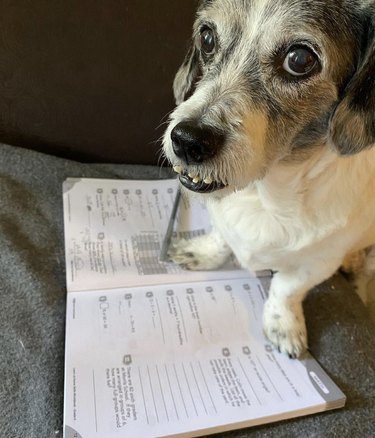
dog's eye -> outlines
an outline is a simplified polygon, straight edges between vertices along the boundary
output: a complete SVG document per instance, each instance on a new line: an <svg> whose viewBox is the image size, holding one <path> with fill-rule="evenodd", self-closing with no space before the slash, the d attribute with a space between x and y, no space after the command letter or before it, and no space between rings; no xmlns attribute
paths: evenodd
<svg viewBox="0 0 375 438"><path fill-rule="evenodd" d="M207 55L212 54L215 48L215 36L213 30L209 28L204 28L201 33L201 48L203 52Z"/></svg>
<svg viewBox="0 0 375 438"><path fill-rule="evenodd" d="M313 51L307 48L303 47L293 47L288 53L284 61L283 66L284 70L290 74L294 76L300 77L305 76L312 72L318 65L318 61L317 57Z"/></svg>

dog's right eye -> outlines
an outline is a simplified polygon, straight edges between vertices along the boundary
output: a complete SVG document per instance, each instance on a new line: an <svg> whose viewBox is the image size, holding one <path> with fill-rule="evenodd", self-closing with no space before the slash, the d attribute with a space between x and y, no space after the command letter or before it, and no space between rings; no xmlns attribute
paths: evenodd
<svg viewBox="0 0 375 438"><path fill-rule="evenodd" d="M214 52L216 43L215 42L215 37L214 33L212 29L206 27L202 30L201 35L201 48L204 54L206 55L210 55Z"/></svg>
<svg viewBox="0 0 375 438"><path fill-rule="evenodd" d="M301 77L306 76L313 72L317 68L319 64L316 54L310 49L306 47L300 46L295 46L290 49L284 61L283 66L284 70L293 76L297 77Z"/></svg>

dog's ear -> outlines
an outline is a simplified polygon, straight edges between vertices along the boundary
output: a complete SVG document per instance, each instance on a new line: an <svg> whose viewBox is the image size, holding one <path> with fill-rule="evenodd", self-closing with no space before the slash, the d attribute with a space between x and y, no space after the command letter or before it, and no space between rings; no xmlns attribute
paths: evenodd
<svg viewBox="0 0 375 438"><path fill-rule="evenodd" d="M186 55L183 63L179 69L175 77L174 81L173 88L175 99L177 105L181 103L186 99L189 94L191 94L198 79L200 75L200 71L199 54L197 49L193 43L192 43Z"/></svg>
<svg viewBox="0 0 375 438"><path fill-rule="evenodd" d="M330 129L330 137L332 142L340 154L345 155L351 155L375 145L375 12L371 11L368 18L366 20L364 32L364 48L362 58L355 73L344 91L343 97L336 109L331 120Z"/></svg>

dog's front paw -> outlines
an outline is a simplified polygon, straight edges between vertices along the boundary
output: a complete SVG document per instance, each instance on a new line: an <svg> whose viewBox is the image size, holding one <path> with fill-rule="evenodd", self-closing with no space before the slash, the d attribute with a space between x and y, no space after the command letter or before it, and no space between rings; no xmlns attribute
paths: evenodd
<svg viewBox="0 0 375 438"><path fill-rule="evenodd" d="M185 269L190 270L206 270L204 260L199 253L195 253L191 247L190 242L186 240L180 240L172 244L168 254L171 260Z"/></svg>
<svg viewBox="0 0 375 438"><path fill-rule="evenodd" d="M263 317L263 325L265 334L280 352L287 354L291 358L298 358L307 350L307 332L303 313L302 306L299 306L293 311L285 307L281 309L276 306L272 301L268 300L265 305Z"/></svg>
<svg viewBox="0 0 375 438"><path fill-rule="evenodd" d="M216 240L210 235L202 236L189 240L182 239L172 243L169 253L170 259L185 269L192 270L213 270L219 268L226 260L230 252L226 246L220 246Z"/></svg>

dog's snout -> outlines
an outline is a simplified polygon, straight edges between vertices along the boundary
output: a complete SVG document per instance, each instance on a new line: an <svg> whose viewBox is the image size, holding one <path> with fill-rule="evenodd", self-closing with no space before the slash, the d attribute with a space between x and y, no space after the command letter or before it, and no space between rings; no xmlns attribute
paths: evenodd
<svg viewBox="0 0 375 438"><path fill-rule="evenodd" d="M173 152L187 164L194 164L201 163L217 154L224 142L224 136L211 128L204 126L200 126L193 122L188 122L184 121L175 126L171 133L171 137L173 145Z"/></svg>

